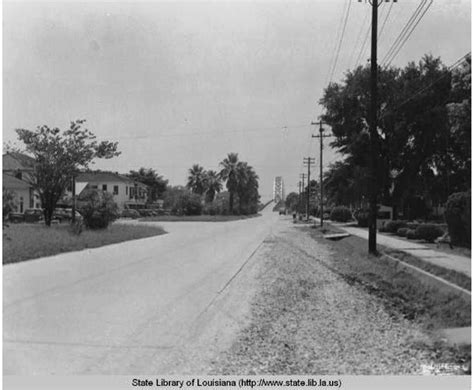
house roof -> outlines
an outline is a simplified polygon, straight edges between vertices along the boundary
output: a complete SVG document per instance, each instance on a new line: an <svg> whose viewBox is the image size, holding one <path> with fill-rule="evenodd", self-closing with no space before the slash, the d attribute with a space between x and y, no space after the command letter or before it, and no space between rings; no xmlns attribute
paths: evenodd
<svg viewBox="0 0 474 390"><path fill-rule="evenodd" d="M138 186L143 187L147 187L144 183L136 182L126 176L117 173L111 172L105 172L99 171L101 172L84 172L79 174L76 178L76 182L86 182L91 183L98 182L96 183L111 182L120 182L125 183L131 185L137 184Z"/></svg>
<svg viewBox="0 0 474 390"><path fill-rule="evenodd" d="M31 187L32 186L28 183L13 176L4 173L3 176L2 180L3 180L2 184L3 188L10 189L27 189Z"/></svg>
<svg viewBox="0 0 474 390"><path fill-rule="evenodd" d="M8 152L5 154L3 154L3 170L33 170L35 162L34 158L33 158L22 153L16 152Z"/></svg>

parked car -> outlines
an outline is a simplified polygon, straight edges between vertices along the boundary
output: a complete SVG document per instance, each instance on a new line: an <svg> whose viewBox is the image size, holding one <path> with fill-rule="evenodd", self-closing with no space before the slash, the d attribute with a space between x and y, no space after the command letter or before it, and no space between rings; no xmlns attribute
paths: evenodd
<svg viewBox="0 0 474 390"><path fill-rule="evenodd" d="M32 208L30 209L26 209L24 213L24 221L27 222L31 223L38 222L44 220L44 214L43 209L36 208Z"/></svg>
<svg viewBox="0 0 474 390"><path fill-rule="evenodd" d="M121 212L120 217L125 218L133 218L133 219L141 217L137 210L131 209L125 209Z"/></svg>
<svg viewBox="0 0 474 390"><path fill-rule="evenodd" d="M280 208L279 211L279 215L286 215L286 208Z"/></svg>
<svg viewBox="0 0 474 390"><path fill-rule="evenodd" d="M54 210L52 218L55 219L59 220L60 223L64 221L68 222L72 220L72 208L58 208ZM78 220L82 220L83 218L81 214L76 210L75 213L75 219Z"/></svg>
<svg viewBox="0 0 474 390"><path fill-rule="evenodd" d="M8 220L13 223L17 223L24 222L25 220L25 218L24 213L14 212L10 212L8 216Z"/></svg>

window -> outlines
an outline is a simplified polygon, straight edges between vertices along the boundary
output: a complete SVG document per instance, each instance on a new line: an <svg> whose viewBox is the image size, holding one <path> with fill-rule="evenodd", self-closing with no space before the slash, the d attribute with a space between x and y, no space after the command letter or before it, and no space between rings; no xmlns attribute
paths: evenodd
<svg viewBox="0 0 474 390"><path fill-rule="evenodd" d="M107 184L103 184L102 186L102 190L105 191L107 191Z"/></svg>
<svg viewBox="0 0 474 390"><path fill-rule="evenodd" d="M113 188L113 193L114 195L118 195L119 193L119 186L117 185L116 184Z"/></svg>
<svg viewBox="0 0 474 390"><path fill-rule="evenodd" d="M98 186L97 185L93 185L92 184L91 189L98 189Z"/></svg>
<svg viewBox="0 0 474 390"><path fill-rule="evenodd" d="M23 197L20 197L20 213L23 213L24 209L24 201Z"/></svg>
<svg viewBox="0 0 474 390"><path fill-rule="evenodd" d="M128 186L126 186L126 195L128 195Z"/></svg>

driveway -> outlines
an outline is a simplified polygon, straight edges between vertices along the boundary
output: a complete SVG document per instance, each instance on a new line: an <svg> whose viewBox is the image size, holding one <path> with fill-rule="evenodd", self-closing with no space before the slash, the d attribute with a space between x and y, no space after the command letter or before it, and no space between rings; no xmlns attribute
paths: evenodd
<svg viewBox="0 0 474 390"><path fill-rule="evenodd" d="M257 266L254 254L271 231L279 217L271 211L272 204L263 212L262 217L230 222L201 223L197 222L160 223L170 234L3 266L3 290L4 375L50 374L71 375L190 373L193 369L189 367L189 345L212 345L211 339L218 333L224 344L231 339L240 326L238 321L228 319L234 316L244 315L251 295L253 279L251 270ZM203 357L213 353L203 350L198 353L194 352Z"/></svg>

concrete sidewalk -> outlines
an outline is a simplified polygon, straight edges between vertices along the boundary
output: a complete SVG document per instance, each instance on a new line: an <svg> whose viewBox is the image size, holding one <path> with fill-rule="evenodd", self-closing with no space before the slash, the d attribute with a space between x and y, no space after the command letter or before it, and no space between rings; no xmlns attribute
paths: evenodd
<svg viewBox="0 0 474 390"><path fill-rule="evenodd" d="M444 268L453 270L464 274L471 277L471 259L467 257L447 253L431 249L425 245L407 240L389 236L384 234L377 234L377 244L388 247L388 248L405 252L422 260ZM337 223L331 222L331 224L343 230L352 235L360 237L368 240L368 230L361 228L347 226L347 224ZM314 218L318 222L319 224L319 218Z"/></svg>

